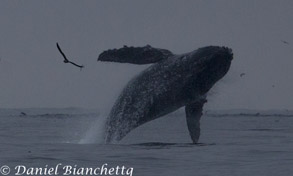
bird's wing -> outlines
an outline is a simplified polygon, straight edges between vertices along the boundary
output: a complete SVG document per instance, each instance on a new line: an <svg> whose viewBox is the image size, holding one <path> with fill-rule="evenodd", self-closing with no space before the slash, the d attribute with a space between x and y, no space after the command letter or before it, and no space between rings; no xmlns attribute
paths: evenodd
<svg viewBox="0 0 293 176"><path fill-rule="evenodd" d="M63 52L60 47L58 43L56 43L58 49L62 56L63 56L64 60L68 62L70 60L68 60Z"/></svg>
<svg viewBox="0 0 293 176"><path fill-rule="evenodd" d="M123 48L117 49L108 50L101 53L98 58L98 62L99 61L118 62L121 63L142 64L146 64L155 63L168 58L168 57L173 56L173 53L165 49L162 49L154 48L149 45L146 46L142 47L130 47L124 46Z"/></svg>
<svg viewBox="0 0 293 176"><path fill-rule="evenodd" d="M74 65L75 66L80 67L78 68L83 68L84 66L83 65L79 65L73 62L69 61L67 62L70 63Z"/></svg>

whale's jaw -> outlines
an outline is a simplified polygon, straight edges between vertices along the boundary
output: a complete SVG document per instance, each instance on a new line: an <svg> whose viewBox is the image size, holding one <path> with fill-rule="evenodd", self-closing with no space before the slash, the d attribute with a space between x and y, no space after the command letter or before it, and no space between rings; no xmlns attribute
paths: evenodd
<svg viewBox="0 0 293 176"><path fill-rule="evenodd" d="M202 69L197 75L196 81L200 83L200 93L201 95L206 94L215 83L225 76L228 71L229 71L233 57L232 49L226 47L210 46L208 47L200 48L191 54L191 60L196 63L194 64L199 64L200 66L196 65L196 68L201 67Z"/></svg>

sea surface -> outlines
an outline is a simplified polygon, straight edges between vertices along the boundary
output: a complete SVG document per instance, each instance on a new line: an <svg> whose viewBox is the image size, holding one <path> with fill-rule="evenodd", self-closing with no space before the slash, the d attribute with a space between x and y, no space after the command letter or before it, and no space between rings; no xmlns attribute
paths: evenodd
<svg viewBox="0 0 293 176"><path fill-rule="evenodd" d="M58 175L64 175L63 166L71 166L75 168L95 168L100 167L115 168L124 166L129 169L128 175L143 176L223 176L288 176L293 174L293 112L285 110L257 111L241 110L206 111L202 118L200 143L196 145L191 144L185 121L185 115L183 109L148 123L131 132L127 137L117 144L105 145L102 141L102 134L105 116L94 111L75 108L57 109L42 108L44 109L0 109L0 166L10 167L10 175L15 175L17 171L16 167L22 165L19 175L39 175L28 172L29 168L54 168L59 164L57 169ZM84 173L75 174L72 169L71 175L87 175ZM5 174L9 170L1 168L1 172ZM126 169L124 173L118 173L118 175L127 175ZM46 175L43 171L42 175Z"/></svg>

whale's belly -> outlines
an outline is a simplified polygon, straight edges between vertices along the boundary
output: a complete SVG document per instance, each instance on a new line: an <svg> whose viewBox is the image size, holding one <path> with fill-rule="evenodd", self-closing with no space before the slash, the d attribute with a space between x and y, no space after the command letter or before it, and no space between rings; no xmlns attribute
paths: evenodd
<svg viewBox="0 0 293 176"><path fill-rule="evenodd" d="M120 95L112 109L109 115L107 125L108 129L108 133L114 133L110 131L123 131L126 129L132 129L144 123L152 120L174 111L188 103L191 99L190 91L194 92L196 88L192 87L193 88L188 87L189 81L193 78L188 73L177 69L172 64L170 69L164 68L164 64L159 65L153 65L131 80L126 86ZM128 130L125 131L127 134Z"/></svg>
<svg viewBox="0 0 293 176"><path fill-rule="evenodd" d="M189 104L200 97L199 91L196 79L198 75L193 66L192 68L189 62L183 58L172 58L151 66L135 77L127 84L113 106L107 120L105 140L108 142L118 141L133 129L147 122L155 119L174 111L187 104Z"/></svg>

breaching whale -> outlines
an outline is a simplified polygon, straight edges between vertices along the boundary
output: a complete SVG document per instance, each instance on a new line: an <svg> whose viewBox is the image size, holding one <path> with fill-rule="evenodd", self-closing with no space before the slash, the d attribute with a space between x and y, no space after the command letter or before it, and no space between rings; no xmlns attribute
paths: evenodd
<svg viewBox="0 0 293 176"><path fill-rule="evenodd" d="M232 50L226 47L212 46L203 47L188 53L177 55L165 49L154 48L149 45L142 47L130 47L124 46L123 48L104 51L98 56L98 61L102 61L137 64L153 64L133 78L125 87L112 108L106 122L105 133L105 143L113 143L117 142L127 135L133 129L145 123L163 116L180 108L185 106L187 125L193 143L197 143L200 135L200 119L202 115L203 104L207 102L206 97L207 93L217 81L221 79L229 70L233 57Z"/></svg>

